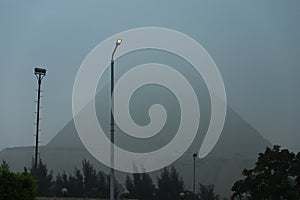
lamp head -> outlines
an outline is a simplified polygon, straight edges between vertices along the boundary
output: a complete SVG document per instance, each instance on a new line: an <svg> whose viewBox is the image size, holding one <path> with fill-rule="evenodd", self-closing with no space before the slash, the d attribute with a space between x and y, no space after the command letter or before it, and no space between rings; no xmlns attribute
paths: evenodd
<svg viewBox="0 0 300 200"><path fill-rule="evenodd" d="M122 43L122 39L117 39L116 44L117 46L121 44Z"/></svg>
<svg viewBox="0 0 300 200"><path fill-rule="evenodd" d="M127 198L129 196L130 192L125 188L124 192L122 194L123 197Z"/></svg>
<svg viewBox="0 0 300 200"><path fill-rule="evenodd" d="M46 75L46 69L40 68L35 68L34 70L34 74L39 75Z"/></svg>
<svg viewBox="0 0 300 200"><path fill-rule="evenodd" d="M181 199L184 199L185 195L184 191L183 193L182 191L179 195Z"/></svg>

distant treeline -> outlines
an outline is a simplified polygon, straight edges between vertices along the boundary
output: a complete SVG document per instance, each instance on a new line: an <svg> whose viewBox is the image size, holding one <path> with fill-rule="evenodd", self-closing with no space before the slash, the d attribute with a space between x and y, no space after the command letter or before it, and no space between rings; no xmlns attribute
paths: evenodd
<svg viewBox="0 0 300 200"><path fill-rule="evenodd" d="M37 196L46 197L60 197L65 196L69 197L104 198L108 198L110 193L109 188L109 184L110 176L101 171L97 171L94 167L88 160L83 159L81 169L75 167L72 173L68 174L65 172L59 173L54 177L53 172L48 170L46 164L40 159L36 170L33 165L30 170L31 173L37 182ZM156 199L160 200L177 199L182 199L184 193L184 199L204 199L200 196L210 197L205 199L210 200L219 200L219 196L214 194L214 186L210 185L206 186L199 184L199 190L195 196L191 191L188 191L183 181L175 167L163 168L159 177L157 177L157 184L154 184L150 175L146 173L136 173L131 175L127 175L125 183L122 184L115 180L115 197L119 197L123 195L125 191L128 192L127 198L133 199L148 200Z"/></svg>
<svg viewBox="0 0 300 200"><path fill-rule="evenodd" d="M75 167L73 172L69 174L65 172L59 173L54 177L53 172L48 170L46 165L40 160L36 169L33 164L29 171L25 168L23 173L16 173L10 172L8 163L4 162L0 165L0 199L16 199L14 200L34 199L36 194L40 197L58 197L65 196L70 197L97 198L109 198L109 184L110 176L101 171L97 171L91 163L84 159L80 169ZM232 200L300 200L300 152L296 154L286 149L282 149L276 145L272 148L267 147L264 153L260 153L253 169L244 169L242 173L246 178L236 181L232 188ZM160 174L155 185L150 175L146 173L128 175L124 184L120 184L116 179L114 195L119 198L126 190L127 198L145 200L175 200L179 199L192 200L220 200L219 195L214 194L214 185L206 185L198 184L198 186L196 194L188 190L175 167L163 168Z"/></svg>

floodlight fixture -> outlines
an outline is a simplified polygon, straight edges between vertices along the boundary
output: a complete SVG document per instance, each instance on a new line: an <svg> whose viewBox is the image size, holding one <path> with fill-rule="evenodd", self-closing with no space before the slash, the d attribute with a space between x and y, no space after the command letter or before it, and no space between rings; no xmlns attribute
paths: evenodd
<svg viewBox="0 0 300 200"><path fill-rule="evenodd" d="M35 68L34 70L34 74L37 75L46 75L46 69L40 68Z"/></svg>

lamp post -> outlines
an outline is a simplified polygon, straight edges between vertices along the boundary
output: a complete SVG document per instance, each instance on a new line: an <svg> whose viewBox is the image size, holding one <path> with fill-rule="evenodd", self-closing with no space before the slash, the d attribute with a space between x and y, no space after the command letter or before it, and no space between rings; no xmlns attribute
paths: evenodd
<svg viewBox="0 0 300 200"><path fill-rule="evenodd" d="M40 113L39 115L40 107L40 100L41 84L42 80L46 74L46 69L40 68L35 68L34 71L34 73L38 81L38 88L37 107L36 127L36 138L35 155L35 169L37 169L38 157L38 152L39 134L39 127Z"/></svg>
<svg viewBox="0 0 300 200"><path fill-rule="evenodd" d="M64 198L66 199L68 191L68 189L64 187L61 189L61 192Z"/></svg>
<svg viewBox="0 0 300 200"><path fill-rule="evenodd" d="M196 176L195 171L196 173L195 168L195 163L196 165L195 160L196 162L197 153L193 153L193 193L195 196L195 174Z"/></svg>
<svg viewBox="0 0 300 200"><path fill-rule="evenodd" d="M114 171L114 144L115 140L114 135L115 130L114 129L114 125L115 123L113 113L114 115L114 97L113 93L114 87L114 55L118 46L121 44L122 40L123 39L117 39L114 49L112 53L111 62L111 89L110 93L111 97L111 104L110 123L110 130L111 148L111 159L110 178L110 200L114 200L114 178L115 180Z"/></svg>

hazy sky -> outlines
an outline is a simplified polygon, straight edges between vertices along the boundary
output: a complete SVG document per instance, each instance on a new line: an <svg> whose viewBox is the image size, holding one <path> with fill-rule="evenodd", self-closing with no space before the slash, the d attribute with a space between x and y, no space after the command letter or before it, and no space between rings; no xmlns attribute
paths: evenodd
<svg viewBox="0 0 300 200"><path fill-rule="evenodd" d="M260 132L266 139L295 151L300 151L300 134L299 130L300 110L300 28L299 24L300 16L300 1L262 0L241 1L237 0L219 1L183 1L179 0L165 1L95 1L56 0L42 1L21 1L1 0L0 5L0 114L0 149L16 146L34 144L35 120L36 80L32 70L36 66L47 66L47 75L43 82L41 143L46 144L72 118L71 101L72 88L76 73L82 61L95 46L113 34L133 28L150 26L170 28L185 33L202 44L212 57L218 66L223 77L227 93L228 103L231 107Z"/></svg>

